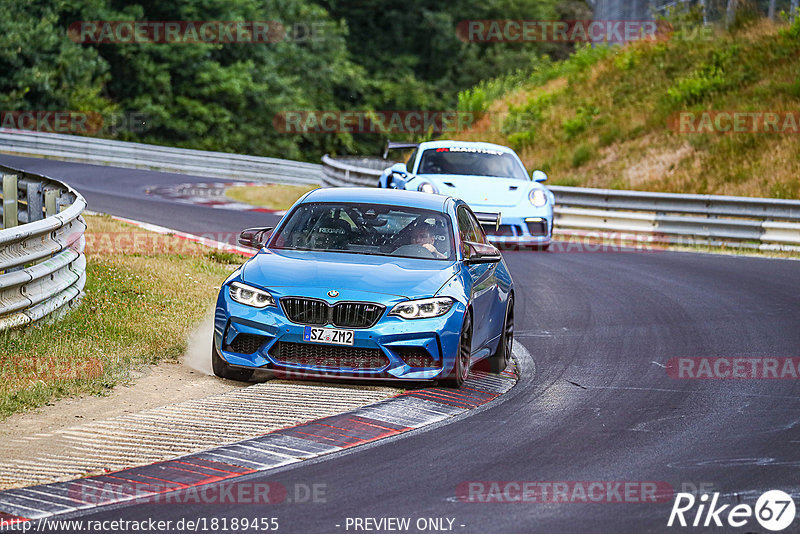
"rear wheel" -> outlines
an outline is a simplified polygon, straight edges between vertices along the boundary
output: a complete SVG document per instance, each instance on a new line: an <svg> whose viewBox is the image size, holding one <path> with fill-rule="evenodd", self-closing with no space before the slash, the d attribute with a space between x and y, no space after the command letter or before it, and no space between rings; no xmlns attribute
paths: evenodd
<svg viewBox="0 0 800 534"><path fill-rule="evenodd" d="M241 381L246 381L250 380L253 374L253 370L249 369L232 368L219 354L214 342L212 341L211 353L212 367L214 374L219 377L232 380Z"/></svg>
<svg viewBox="0 0 800 534"><path fill-rule="evenodd" d="M453 388L460 388L469 375L472 343L472 321L470 312L467 311L461 331L457 356L453 371L449 377L441 382L443 386Z"/></svg>
<svg viewBox="0 0 800 534"><path fill-rule="evenodd" d="M503 330L501 339L495 352L488 360L490 373L500 373L504 371L511 359L513 346L514 330L514 305L513 296L509 296Z"/></svg>

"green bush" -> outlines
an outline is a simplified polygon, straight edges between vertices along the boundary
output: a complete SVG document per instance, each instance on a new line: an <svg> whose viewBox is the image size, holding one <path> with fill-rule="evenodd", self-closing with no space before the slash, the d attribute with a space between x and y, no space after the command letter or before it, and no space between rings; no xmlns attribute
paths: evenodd
<svg viewBox="0 0 800 534"><path fill-rule="evenodd" d="M457 107L458 111L464 112L481 113L485 112L488 108L489 103L486 97L486 91L484 87L478 86L473 88L463 91L458 94L458 103Z"/></svg>
<svg viewBox="0 0 800 534"><path fill-rule="evenodd" d="M573 154L572 161L572 168L578 168L584 165L590 161L593 157L593 152L592 148L587 145L583 144L578 146Z"/></svg>
<svg viewBox="0 0 800 534"><path fill-rule="evenodd" d="M587 130L594 121L594 117L599 114L600 110L594 106L586 107L582 106L578 108L575 118L565 119L562 123L562 130L563 128L567 140L571 140L581 133Z"/></svg>
<svg viewBox="0 0 800 534"><path fill-rule="evenodd" d="M599 134L599 147L607 147L611 145L621 137L621 131L617 126L613 126L603 131Z"/></svg>

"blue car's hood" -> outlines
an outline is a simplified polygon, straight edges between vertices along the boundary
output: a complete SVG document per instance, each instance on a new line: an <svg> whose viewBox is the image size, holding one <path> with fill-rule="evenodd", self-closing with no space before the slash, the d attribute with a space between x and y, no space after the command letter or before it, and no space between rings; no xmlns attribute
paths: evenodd
<svg viewBox="0 0 800 534"><path fill-rule="evenodd" d="M420 298L432 296L457 272L456 264L441 261L327 252L279 250L264 250L242 267L241 277L243 281L266 289L275 288L302 288L305 295L332 290L339 291L345 298L345 293L366 292L404 298Z"/></svg>
<svg viewBox="0 0 800 534"><path fill-rule="evenodd" d="M476 176L432 174L418 175L418 177L435 183L440 194L452 196L463 200L472 207L479 206L516 206L526 199L534 183L530 181L508 178Z"/></svg>

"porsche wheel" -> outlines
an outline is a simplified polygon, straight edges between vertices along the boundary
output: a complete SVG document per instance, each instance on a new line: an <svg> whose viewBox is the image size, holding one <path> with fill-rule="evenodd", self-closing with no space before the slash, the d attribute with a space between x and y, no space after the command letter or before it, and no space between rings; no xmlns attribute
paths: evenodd
<svg viewBox="0 0 800 534"><path fill-rule="evenodd" d="M214 374L219 377L232 380L241 381L246 381L250 380L253 374L253 370L232 368L227 362L225 362L219 354L213 341L212 342L211 353L212 367Z"/></svg>
<svg viewBox="0 0 800 534"><path fill-rule="evenodd" d="M446 379L442 381L442 385L457 389L461 387L469 374L471 357L472 339L472 323L471 314L467 312L463 323L459 340L459 346L458 353L452 374Z"/></svg>
<svg viewBox="0 0 800 534"><path fill-rule="evenodd" d="M514 330L514 305L513 296L509 296L506 315L503 328L502 337L494 354L488 359L490 372L497 374L503 372L506 368L511 358L513 346Z"/></svg>

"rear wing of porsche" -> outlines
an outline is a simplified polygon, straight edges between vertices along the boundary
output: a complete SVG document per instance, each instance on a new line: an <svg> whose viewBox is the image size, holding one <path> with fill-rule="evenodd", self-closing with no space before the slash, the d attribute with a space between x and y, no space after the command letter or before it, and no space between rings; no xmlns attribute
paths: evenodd
<svg viewBox="0 0 800 534"><path fill-rule="evenodd" d="M403 142L396 142L388 141L388 142L383 154L383 160L387 159L390 150L399 150L415 148L419 147L419 143Z"/></svg>
<svg viewBox="0 0 800 534"><path fill-rule="evenodd" d="M484 226L494 227L495 231L499 230L501 218L501 213L475 212L475 215L481 225Z"/></svg>

